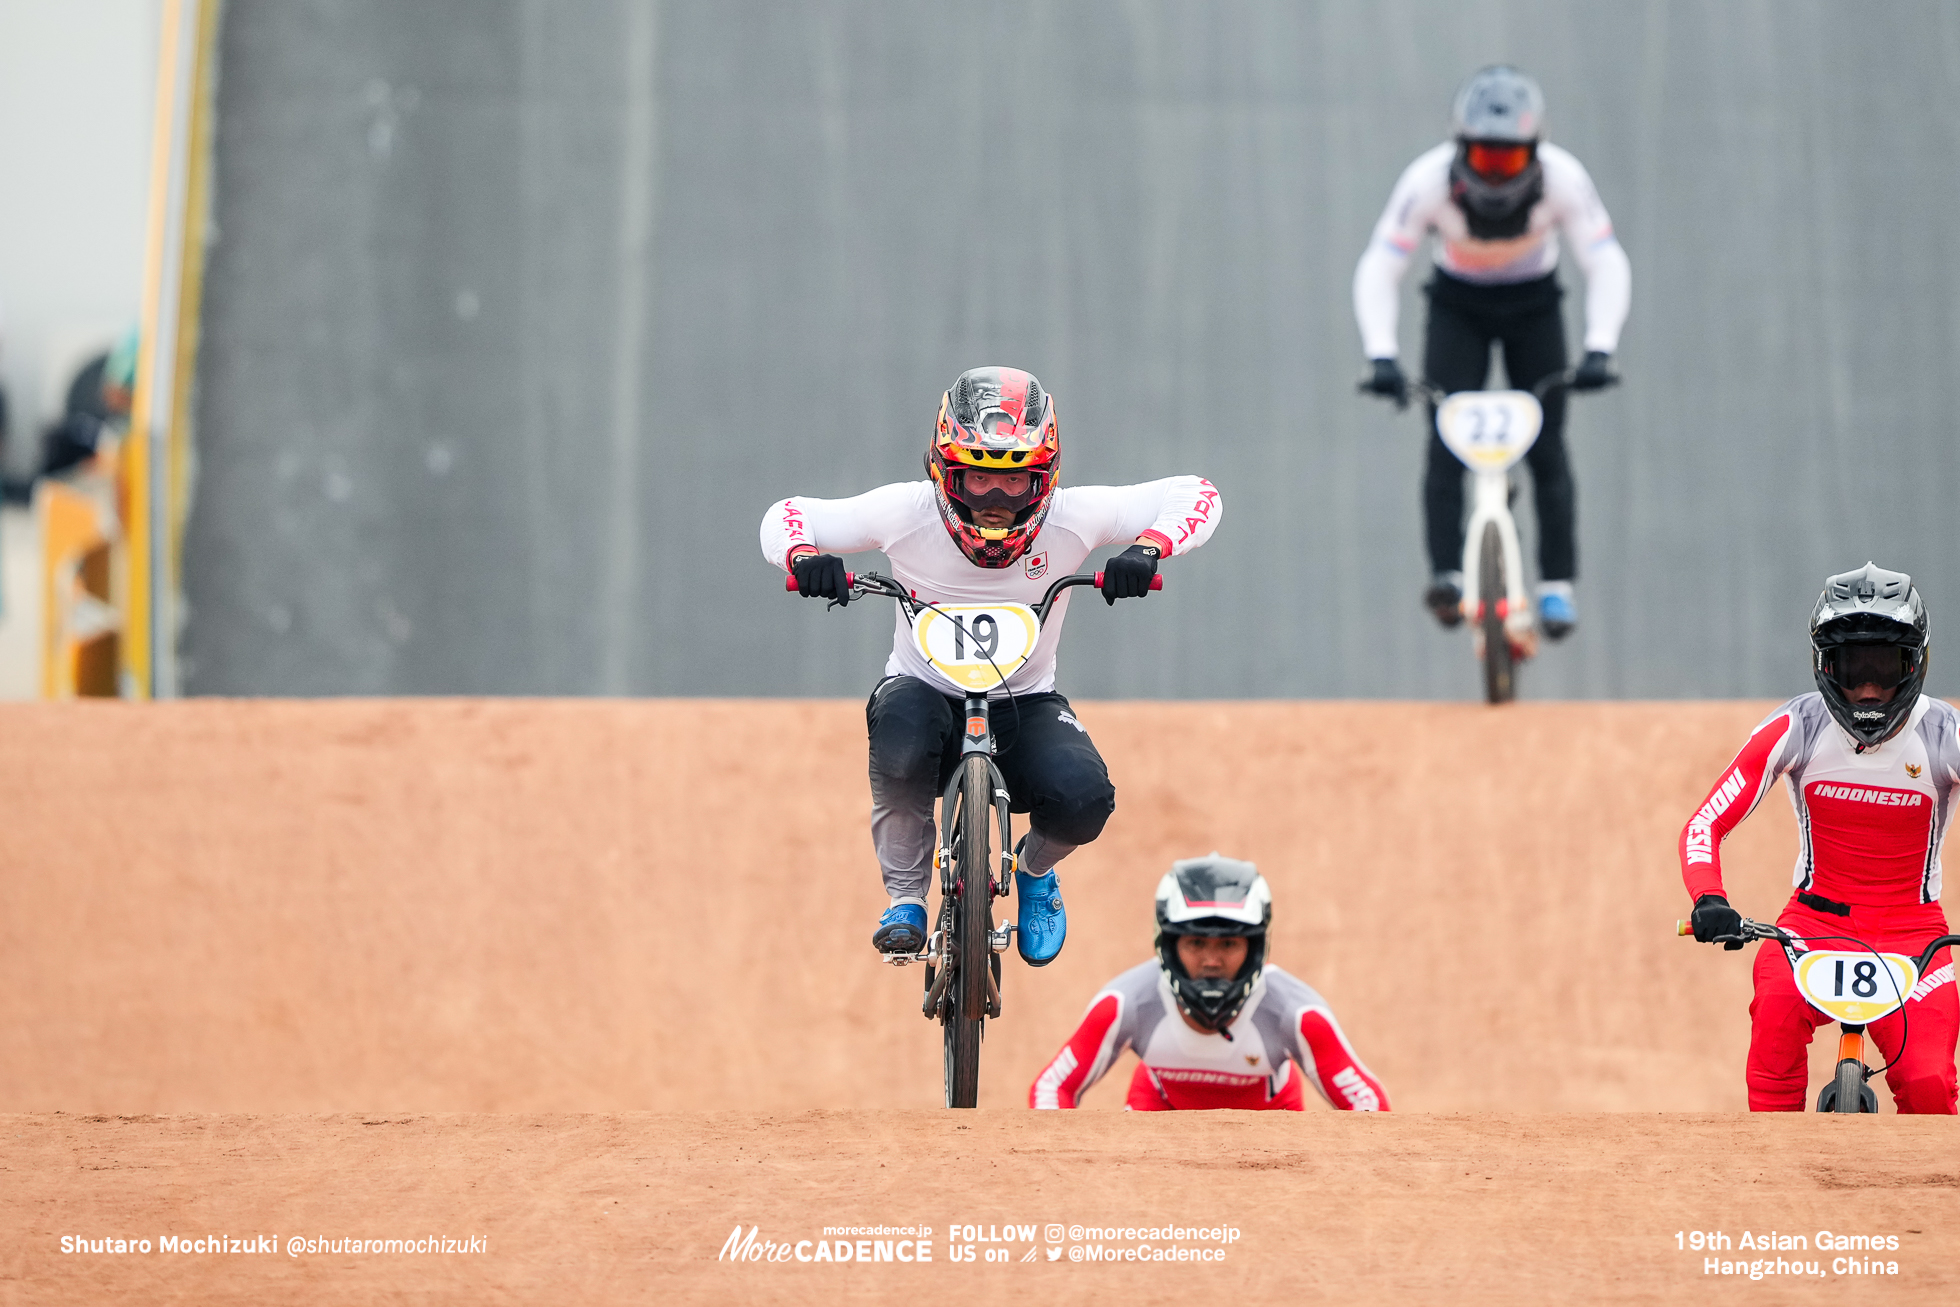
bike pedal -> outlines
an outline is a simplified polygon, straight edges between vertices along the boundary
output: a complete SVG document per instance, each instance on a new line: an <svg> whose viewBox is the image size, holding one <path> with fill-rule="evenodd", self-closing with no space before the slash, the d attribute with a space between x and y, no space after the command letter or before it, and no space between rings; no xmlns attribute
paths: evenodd
<svg viewBox="0 0 1960 1307"><path fill-rule="evenodd" d="M887 953L882 955L885 962L890 965L903 967L915 963L929 963L933 960L931 954L923 951L917 954Z"/></svg>
<svg viewBox="0 0 1960 1307"><path fill-rule="evenodd" d="M1004 953L1011 943L1011 938L1017 927L1014 923L1006 923L997 929L988 932L989 944L992 951L997 954Z"/></svg>

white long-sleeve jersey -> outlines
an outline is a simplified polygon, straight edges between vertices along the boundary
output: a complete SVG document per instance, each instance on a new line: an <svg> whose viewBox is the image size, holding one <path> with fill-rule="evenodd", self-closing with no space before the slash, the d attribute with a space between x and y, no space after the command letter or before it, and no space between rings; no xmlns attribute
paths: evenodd
<svg viewBox="0 0 1960 1307"><path fill-rule="evenodd" d="M1630 307L1631 273L1627 256L1614 235L1612 223L1585 168L1568 151L1546 143L1537 148L1544 175L1543 195L1530 211L1525 232L1516 238L1483 241L1472 236L1463 212L1449 197L1449 176L1457 145L1447 142L1419 156L1402 174L1354 272L1352 304L1368 358L1394 358L1398 353L1399 282L1417 248L1431 231L1439 237L1435 266L1454 278L1488 284L1516 283L1542 277L1554 271L1559 257L1558 230L1563 229L1587 281L1585 349L1613 353Z"/></svg>
<svg viewBox="0 0 1960 1307"><path fill-rule="evenodd" d="M1178 476L1131 486L1060 487L1044 525L1021 558L1007 569L984 569L965 557L942 523L929 481L894 483L848 499L829 500L797 496L773 504L761 522L760 541L764 558L786 571L789 552L804 544L835 555L877 549L886 553L894 579L919 598L937 603L1038 602L1056 577L1080 571L1092 551L1148 535L1166 558L1198 548L1212 535L1222 514L1222 499L1210 482L1195 476ZM1045 692L1053 688L1060 635L1072 590L1059 595L1030 657L995 695ZM957 697L965 692L929 664L914 645L903 612L899 610L886 675L913 675Z"/></svg>
<svg viewBox="0 0 1960 1307"><path fill-rule="evenodd" d="M1037 1077L1030 1090L1030 1108L1075 1108L1084 1092L1102 1078L1125 1049L1134 1049L1139 1059L1126 1102L1130 1110L1188 1110L1192 1109L1303 1110L1304 1098L1295 1065L1336 1110L1389 1111L1388 1093L1357 1056L1322 995L1278 966L1265 965L1241 1011L1228 1028L1231 1038L1193 1031L1181 1018L1167 977L1154 959L1120 974L1093 998L1077 1031Z"/></svg>

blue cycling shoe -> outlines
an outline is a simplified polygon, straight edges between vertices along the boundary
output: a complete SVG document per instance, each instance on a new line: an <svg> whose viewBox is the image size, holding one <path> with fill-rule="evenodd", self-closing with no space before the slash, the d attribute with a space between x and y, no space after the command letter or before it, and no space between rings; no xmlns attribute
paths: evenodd
<svg viewBox="0 0 1960 1307"><path fill-rule="evenodd" d="M1573 595L1566 589L1546 591L1538 595L1538 613L1540 625L1547 637L1555 642L1569 635L1576 625L1576 606Z"/></svg>
<svg viewBox="0 0 1960 1307"><path fill-rule="evenodd" d="M891 906L882 916L872 938L873 946L883 953L918 953L926 943L926 910L921 904L905 903Z"/></svg>
<svg viewBox="0 0 1960 1307"><path fill-rule="evenodd" d="M1056 871L1052 870L1039 876L1019 871L1015 873L1019 907L1017 945L1022 958L1031 966L1040 967L1052 962L1062 949L1067 934L1067 920Z"/></svg>

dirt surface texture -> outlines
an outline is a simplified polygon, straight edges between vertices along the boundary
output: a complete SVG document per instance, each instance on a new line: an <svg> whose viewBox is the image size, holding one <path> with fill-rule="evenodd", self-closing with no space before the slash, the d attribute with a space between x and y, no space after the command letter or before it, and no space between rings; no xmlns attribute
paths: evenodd
<svg viewBox="0 0 1960 1307"><path fill-rule="evenodd" d="M1674 1301L1704 1294L1780 1303L1843 1293L1838 1257L1896 1263L1900 1290L1960 1284L1960 1136L1953 1121L1741 1116L1749 957L1674 938L1686 905L1673 854L1680 827L1767 703L1470 706L1355 703L1079 703L1119 789L1109 831L1064 864L1071 942L1046 970L1007 962L1004 1017L987 1028L980 1113L942 1112L938 1031L918 1015L919 972L879 965L867 942L883 899L868 841L861 706L841 702L345 701L6 706L0 772L0 1214L0 1299L240 1301L868 1300L1035 1291L1062 1301L1269 1288L1343 1301ZM1326 993L1397 1114L1119 1115L1127 1059L1074 1115L1026 1112L1027 1087L1104 980L1150 955L1152 888L1173 859L1215 849L1259 862L1276 895L1272 957ZM1772 916L1787 898L1795 830L1779 793L1726 846L1731 897L1747 915ZM796 1261L845 1227L931 1229L931 1263L878 1262ZM102 1240L276 1236L278 1254L93 1252ZM346 1252L346 1239L486 1239L489 1252ZM785 1262L716 1260L736 1223L790 1249ZM1770 1259L1820 1261L1819 1275L1724 1273L1774 1230ZM1203 1239L1135 1237L1138 1230L1226 1230L1224 1261L1192 1260ZM1818 1231L1899 1240L1897 1249L1818 1249ZM1075 1261L1147 1245L1182 1261ZM1693 1232L1726 1237L1707 1273ZM286 1252L293 1235L343 1250Z"/></svg>

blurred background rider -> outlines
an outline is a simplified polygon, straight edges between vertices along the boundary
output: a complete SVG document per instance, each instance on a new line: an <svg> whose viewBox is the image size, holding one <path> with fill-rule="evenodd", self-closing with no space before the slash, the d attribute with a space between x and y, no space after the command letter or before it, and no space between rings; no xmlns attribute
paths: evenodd
<svg viewBox="0 0 1960 1307"><path fill-rule="evenodd" d="M1398 361L1398 284L1414 253L1432 231L1438 235L1423 364L1426 379L1448 392L1482 389L1488 381L1492 342L1501 342L1509 384L1523 390L1568 366L1556 271L1561 227L1587 280L1584 347L1572 388L1592 391L1615 381L1610 365L1630 303L1630 266L1587 171L1572 154L1541 139L1545 103L1537 82L1510 66L1491 66L1474 73L1455 98L1452 139L1419 156L1402 174L1354 272L1353 305L1371 371L1361 388L1406 407L1410 384ZM1565 395L1557 389L1545 398L1543 430L1527 456L1535 492L1539 539L1538 619L1547 636L1557 640L1576 624L1575 488L1563 439ZM1423 494L1427 545L1433 576L1423 601L1446 628L1461 621L1464 467L1435 434L1433 407Z"/></svg>
<svg viewBox="0 0 1960 1307"><path fill-rule="evenodd" d="M1126 1107L1133 1110L1240 1109L1304 1110L1302 1076L1337 1110L1389 1111L1387 1092L1356 1056L1325 1000L1308 985L1265 960L1271 913L1270 890L1254 864L1214 854L1176 862L1156 890L1157 957L1120 974L1092 999L1080 1027L1031 1086L1031 1108L1073 1108L1127 1048L1141 1059L1130 1083Z"/></svg>
<svg viewBox="0 0 1960 1307"><path fill-rule="evenodd" d="M1787 774L1801 841L1794 874L1795 894L1776 920L1779 926L1824 947L1850 948L1846 936L1875 949L1915 956L1948 928L1942 907L1940 849L1960 775L1960 709L1922 694L1930 648L1925 607L1909 576L1868 565L1830 578L1812 613L1810 628L1816 691L1791 699L1759 725L1683 830L1679 848L1695 940L1740 949L1740 916L1725 897L1720 856L1722 841ZM1960 1014L1950 949L1941 949L1899 1010L1870 1025L1870 1034L1888 1061L1886 1079L1900 1113L1955 1113L1955 1053ZM1745 1075L1753 1111L1803 1111L1806 1105L1808 1047L1817 1027L1831 1020L1800 997L1780 943L1764 942L1753 964L1752 1034Z"/></svg>
<svg viewBox="0 0 1960 1307"><path fill-rule="evenodd" d="M849 594L842 554L874 549L885 552L894 578L919 599L935 603L1038 602L1055 579L1080 571L1091 552L1116 543L1129 546L1103 564L1105 601L1146 596L1161 558L1198 548L1210 537L1223 511L1217 489L1198 476L1176 476L1136 485L1058 488L1060 445L1053 397L1031 373L990 366L964 372L942 397L925 461L928 480L890 484L844 500L795 496L772 505L760 526L763 556L792 572L802 596L844 602ZM1010 703L992 714L996 756L1014 811L1029 813L1028 832L1017 851L1018 949L1030 966L1047 965L1063 948L1067 922L1055 866L1074 849L1097 838L1114 809L1114 790L1097 748L1054 684L1057 651L1071 591L1063 591L1051 609L1030 656L990 696ZM934 841L933 806L960 759L962 689L919 653L903 613L897 612L892 655L867 705L873 841L890 901L873 934L873 946L885 953L914 953L927 942L926 896Z"/></svg>

